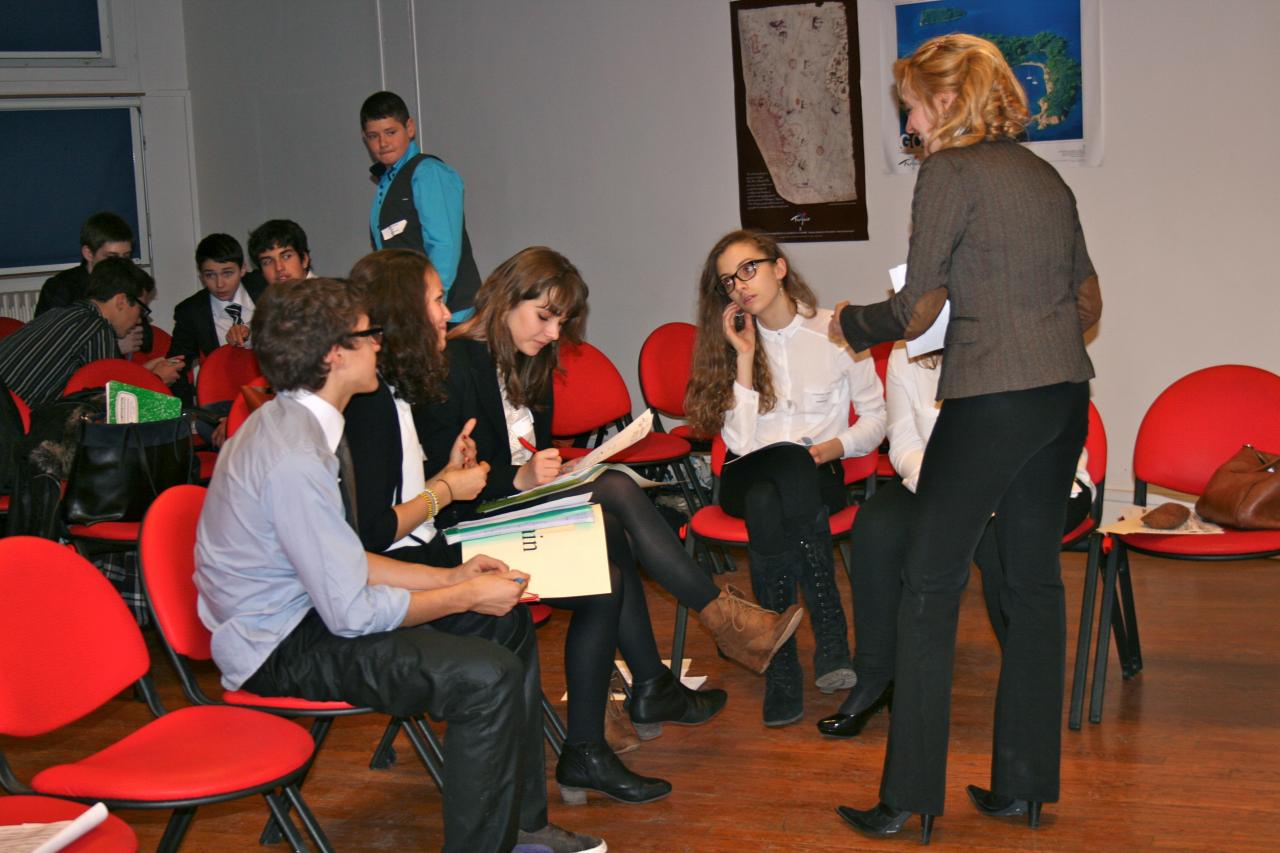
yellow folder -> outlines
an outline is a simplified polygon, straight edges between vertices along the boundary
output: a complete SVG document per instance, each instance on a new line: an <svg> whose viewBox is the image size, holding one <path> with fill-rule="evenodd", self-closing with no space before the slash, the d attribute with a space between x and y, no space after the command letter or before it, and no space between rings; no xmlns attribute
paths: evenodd
<svg viewBox="0 0 1280 853"><path fill-rule="evenodd" d="M485 554L503 561L511 568L531 575L526 593L544 598L557 598L610 593L610 582L607 553L601 509L598 505L592 505L593 521L527 531L462 542L462 552L464 560L480 554Z"/></svg>

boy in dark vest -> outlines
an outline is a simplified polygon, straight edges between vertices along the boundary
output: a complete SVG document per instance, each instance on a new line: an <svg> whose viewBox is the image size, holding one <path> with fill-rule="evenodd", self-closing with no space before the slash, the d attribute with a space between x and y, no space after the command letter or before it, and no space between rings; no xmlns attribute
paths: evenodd
<svg viewBox="0 0 1280 853"><path fill-rule="evenodd" d="M369 219L373 248L407 248L425 253L440 274L453 322L458 323L472 316L474 297L481 282L466 228L463 208L464 186L460 175L437 157L422 154L415 139L417 129L404 101L394 93L382 91L369 96L361 107L360 116L364 143L375 163L370 170L377 187Z"/></svg>

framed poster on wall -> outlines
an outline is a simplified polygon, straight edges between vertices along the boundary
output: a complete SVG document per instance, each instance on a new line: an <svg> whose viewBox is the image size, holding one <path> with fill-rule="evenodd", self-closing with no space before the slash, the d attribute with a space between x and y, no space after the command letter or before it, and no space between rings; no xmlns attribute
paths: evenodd
<svg viewBox="0 0 1280 853"><path fill-rule="evenodd" d="M733 60L740 213L743 227L758 229L783 242L868 240L856 0L798 3L787 0L737 0L730 4Z"/></svg>

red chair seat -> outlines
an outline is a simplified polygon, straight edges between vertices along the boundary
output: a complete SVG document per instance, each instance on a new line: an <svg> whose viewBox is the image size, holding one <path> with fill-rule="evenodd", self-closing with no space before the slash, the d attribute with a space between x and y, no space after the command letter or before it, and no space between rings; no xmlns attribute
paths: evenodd
<svg viewBox="0 0 1280 853"><path fill-rule="evenodd" d="M235 778L245 790L288 776L309 760L315 745L309 733L294 722L245 709L216 706L187 706L168 713L104 749L77 762L51 767L32 777L32 788L49 795L142 802L179 801L227 794L226 778Z"/></svg>
<svg viewBox="0 0 1280 853"><path fill-rule="evenodd" d="M141 526L140 522L101 522L90 525L69 525L68 530L71 537L123 542L131 542L137 540Z"/></svg>
<svg viewBox="0 0 1280 853"><path fill-rule="evenodd" d="M206 481L211 478L217 462L217 454L215 451L199 450L195 452L199 463L199 478Z"/></svg>
<svg viewBox="0 0 1280 853"><path fill-rule="evenodd" d="M1243 558L1247 555L1263 555L1280 552L1280 530L1247 531L1228 528L1221 535L1192 535L1132 534L1119 537L1127 547L1148 554L1190 558Z"/></svg>
<svg viewBox="0 0 1280 853"><path fill-rule="evenodd" d="M0 513L7 512L9 508L10 504L10 496L6 495L0 495Z"/></svg>
<svg viewBox="0 0 1280 853"><path fill-rule="evenodd" d="M897 473L892 464L887 454L881 454L878 459L875 473L877 477L889 479L896 477Z"/></svg>
<svg viewBox="0 0 1280 853"><path fill-rule="evenodd" d="M687 441L667 433L651 433L630 447L606 460L611 463L638 465L660 464L682 458L690 453L691 447ZM562 447L560 451L562 459L569 460L578 458L592 451L588 448Z"/></svg>
<svg viewBox="0 0 1280 853"><path fill-rule="evenodd" d="M0 826L10 826L25 823L48 823L73 820L89 809L90 805L41 796L19 795L0 797ZM106 820L87 834L63 849L63 853L134 853L137 849L137 838L132 829L123 821L114 815L108 815Z"/></svg>
<svg viewBox="0 0 1280 853"><path fill-rule="evenodd" d="M294 697L282 697L264 696L241 690L225 691L222 695L222 700L230 704L250 706L258 708L304 712L338 712L348 710L355 712L366 712L367 709L357 708L343 701L315 701Z"/></svg>
<svg viewBox="0 0 1280 853"><path fill-rule="evenodd" d="M702 538L737 544L747 544L748 538L745 521L728 515L718 504L698 510L690 520L695 534ZM830 516L829 527L833 537L848 534L858 510L857 505L851 505Z"/></svg>
<svg viewBox="0 0 1280 853"><path fill-rule="evenodd" d="M1062 540L1064 547L1073 543L1092 531L1097 526L1096 521L1093 517L1088 516L1072 530L1063 536Z"/></svg>

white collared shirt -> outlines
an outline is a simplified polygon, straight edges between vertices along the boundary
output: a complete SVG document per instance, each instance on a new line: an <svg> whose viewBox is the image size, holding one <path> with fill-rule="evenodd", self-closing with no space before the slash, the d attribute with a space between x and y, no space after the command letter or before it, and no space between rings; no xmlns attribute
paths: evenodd
<svg viewBox="0 0 1280 853"><path fill-rule="evenodd" d="M776 399L773 411L759 413L759 393L734 382L734 406L726 413L722 434L728 448L739 456L776 442L808 442L815 445L836 437L841 441L844 458L863 456L877 449L885 434L886 410L882 387L869 352L855 356L847 348L833 344L826 335L832 311L819 308L812 317L804 317L804 305L789 324L776 332L756 323L757 342L765 351ZM849 426L850 404L857 415L857 423Z"/></svg>
<svg viewBox="0 0 1280 853"><path fill-rule="evenodd" d="M241 320L246 325L250 324L254 311L254 303L242 283L231 299L225 303L210 292L209 296L210 308L219 344L223 345L227 343L227 334L234 324L231 317L225 310L227 305L234 303L241 305ZM247 340L245 347L251 346L251 342Z"/></svg>
<svg viewBox="0 0 1280 853"><path fill-rule="evenodd" d="M291 397L308 409L317 419L323 431L329 451L335 454L345 430L345 419L342 413L330 403L311 391L302 389L295 389L289 391L281 392L281 396Z"/></svg>

